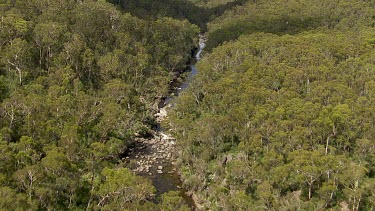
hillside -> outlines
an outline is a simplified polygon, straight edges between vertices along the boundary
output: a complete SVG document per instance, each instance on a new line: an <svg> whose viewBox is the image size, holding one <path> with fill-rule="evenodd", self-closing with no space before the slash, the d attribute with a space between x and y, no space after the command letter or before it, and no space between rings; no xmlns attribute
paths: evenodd
<svg viewBox="0 0 375 211"><path fill-rule="evenodd" d="M315 29L325 29L346 31L347 30L358 30L363 27L374 27L374 2L365 0L358 1L354 0L327 1L321 0L303 1L297 0L259 0L255 1L248 1L245 5L236 7L227 11L224 15L220 16L208 23L207 44L210 49L225 42L235 39L244 34L251 34L257 32L263 32L281 35L286 34L296 34Z"/></svg>
<svg viewBox="0 0 375 211"><path fill-rule="evenodd" d="M154 124L155 100L168 93L169 81L174 78L175 72L185 68L190 56L190 52L197 44L199 28L186 21L181 21L166 17L153 20L144 20L133 16L118 9L113 5L104 1L49 1L17 1L1 4L0 39L0 153L0 210L7 210L86 210L108 210L139 209L143 206L166 208L181 203L176 193L168 193L163 197L169 203L156 205L145 201L151 198L155 190L150 181L132 173L120 159L121 154L125 153L137 138L150 136Z"/></svg>
<svg viewBox="0 0 375 211"><path fill-rule="evenodd" d="M180 163L185 184L200 196L204 205L210 209L238 210L245 209L274 209L278 210L303 209L319 209L346 206L367 210L373 207L375 167L373 122L374 110L373 88L375 76L374 67L374 45L373 41L375 30L371 30L348 34L332 31L327 34L320 32L281 36L261 33L246 36L217 48L198 65L199 72L191 86L179 99L173 111L172 123L181 146Z"/></svg>
<svg viewBox="0 0 375 211"><path fill-rule="evenodd" d="M197 67L199 71L189 88L176 101L176 106L171 110L170 121L180 145L179 163L184 183L193 192L198 206L204 210L320 210L327 209L374 210L375 167L374 107L375 45L374 16L374 1L305 1L283 0L263 1L249 1L245 5L232 8L210 22L206 34L208 47Z"/></svg>
<svg viewBox="0 0 375 211"><path fill-rule="evenodd" d="M369 0L153 0L61 0L0 1L0 210L235 210L375 210L375 0Z"/></svg>

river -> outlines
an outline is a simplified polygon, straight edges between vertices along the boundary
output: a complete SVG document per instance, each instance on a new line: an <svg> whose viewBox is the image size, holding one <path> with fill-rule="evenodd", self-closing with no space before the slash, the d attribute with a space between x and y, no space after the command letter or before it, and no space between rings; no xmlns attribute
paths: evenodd
<svg viewBox="0 0 375 211"><path fill-rule="evenodd" d="M176 140L168 134L168 131L159 124L167 117L167 108L173 106L173 100L184 90L189 87L191 81L197 73L195 63L201 59L201 55L205 45L205 41L203 36L200 36L198 50L195 56L195 59L190 66L190 70L184 81L176 80L171 84L170 95L163 102L159 104L159 111L155 116L158 123L155 129L155 133L152 139L138 139L135 146L126 158L128 163L128 167L138 174L150 179L156 189L155 199L154 202L158 202L158 198L160 195L169 191L179 191L181 197L185 200L189 207L193 210L196 208L192 197L187 194L187 190L183 188L179 175L174 166L175 158L174 156Z"/></svg>

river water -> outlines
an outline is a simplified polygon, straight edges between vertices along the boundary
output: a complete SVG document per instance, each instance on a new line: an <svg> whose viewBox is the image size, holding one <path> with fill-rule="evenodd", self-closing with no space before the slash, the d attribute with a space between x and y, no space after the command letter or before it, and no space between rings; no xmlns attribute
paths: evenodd
<svg viewBox="0 0 375 211"><path fill-rule="evenodd" d="M192 198L192 197L187 194L187 190L183 188L179 175L174 166L174 159L173 155L175 151L174 148L175 142L174 138L169 135L165 128L161 126L160 121L167 117L167 113L166 108L173 106L174 99L184 90L188 87L191 81L197 73L195 63L201 59L202 52L205 46L205 39L200 35L199 43L199 47L194 60L190 66L190 70L182 82L178 80L174 81L171 85L170 94L163 102L159 104L159 112L156 116L158 123L154 133L156 133L152 139L144 139L139 141L133 151L126 158L131 169L139 175L143 176L151 180L156 189L155 200L156 203L160 195L169 191L179 191L180 195L193 211L196 207Z"/></svg>

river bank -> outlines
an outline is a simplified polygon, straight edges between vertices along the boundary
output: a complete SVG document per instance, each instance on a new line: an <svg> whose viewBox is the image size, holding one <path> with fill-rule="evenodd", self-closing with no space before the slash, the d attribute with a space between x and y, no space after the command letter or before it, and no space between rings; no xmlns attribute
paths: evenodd
<svg viewBox="0 0 375 211"><path fill-rule="evenodd" d="M177 97L184 90L188 87L193 77L197 74L197 70L194 65L201 57L202 51L205 46L205 40L203 36L200 36L199 41L199 47L190 65L189 71L180 72L175 79L171 81L169 96L161 99L157 103L158 111L154 116L156 121L156 125L150 138L137 138L133 148L130 148L123 159L127 163L127 167L137 174L145 177L151 180L156 190L154 197L156 201L160 195L169 191L179 191L180 195L185 201L191 209L195 210L197 208L191 194L189 194L187 190L183 188L182 182L179 174L175 167L176 155L176 140L169 133L168 129L162 127L161 123L167 119L168 115L167 111L169 107L173 106L173 99ZM180 76L186 72L188 74L184 77Z"/></svg>

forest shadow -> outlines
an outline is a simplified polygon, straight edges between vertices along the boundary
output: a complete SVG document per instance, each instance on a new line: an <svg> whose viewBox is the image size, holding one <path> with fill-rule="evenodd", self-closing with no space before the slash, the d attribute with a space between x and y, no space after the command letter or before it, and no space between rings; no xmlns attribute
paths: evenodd
<svg viewBox="0 0 375 211"><path fill-rule="evenodd" d="M227 41L234 40L245 34L250 34L259 32L270 33L280 35L289 34L291 35L314 29L321 25L321 20L318 18L314 18L312 17L303 19L295 18L287 18L280 18L257 20L247 21L249 20L237 20L227 25L222 26L221 28L210 32L209 37L214 37L214 39L208 39L207 44L207 51Z"/></svg>
<svg viewBox="0 0 375 211"><path fill-rule="evenodd" d="M232 8L236 6L242 5L251 0L239 0L215 7L211 8L207 8L199 7L189 1L183 0L157 0L159 1L151 0L110 0L108 1L114 4L119 5L127 12L137 17L144 19L153 19L161 17L170 17L176 19L187 19L192 23L199 26L202 31L206 31L206 24L211 20L216 17L221 15L227 10Z"/></svg>

